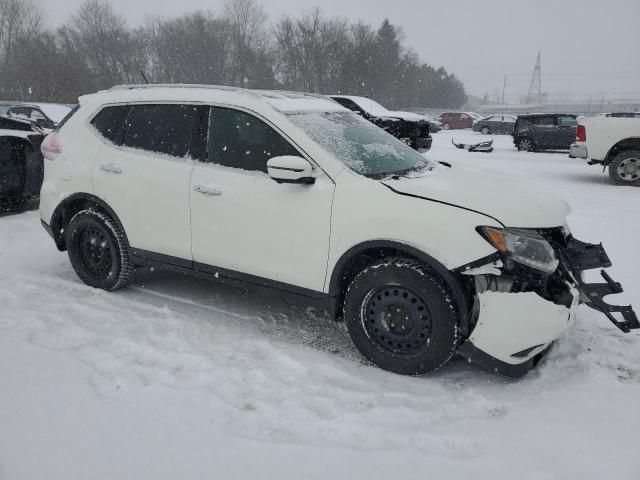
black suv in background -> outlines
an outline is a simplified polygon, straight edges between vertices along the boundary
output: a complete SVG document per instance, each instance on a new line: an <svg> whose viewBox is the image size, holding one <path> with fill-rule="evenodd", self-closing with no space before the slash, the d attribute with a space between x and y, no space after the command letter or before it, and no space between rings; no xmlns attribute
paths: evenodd
<svg viewBox="0 0 640 480"><path fill-rule="evenodd" d="M519 115L512 135L515 146L521 151L532 151L548 149L569 149L570 145L575 141L576 137L577 120L576 115L569 114L543 113Z"/></svg>
<svg viewBox="0 0 640 480"><path fill-rule="evenodd" d="M432 142L432 138L430 134L430 124L427 118L422 115L414 113L401 111L390 111L378 103L370 99L365 97L338 95L331 95L330 98L347 108L360 114L365 118L402 141L419 152L426 152L431 148Z"/></svg>

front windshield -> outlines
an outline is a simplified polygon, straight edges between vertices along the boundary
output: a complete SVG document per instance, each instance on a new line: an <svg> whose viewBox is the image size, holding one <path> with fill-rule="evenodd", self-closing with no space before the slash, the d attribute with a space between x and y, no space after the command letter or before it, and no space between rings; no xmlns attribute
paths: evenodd
<svg viewBox="0 0 640 480"><path fill-rule="evenodd" d="M382 178L395 175L402 175L414 171L427 170L435 165L405 144L383 130L354 113L350 112L305 112L288 114L288 118L315 141L341 161L349 168L359 174L374 178Z"/></svg>

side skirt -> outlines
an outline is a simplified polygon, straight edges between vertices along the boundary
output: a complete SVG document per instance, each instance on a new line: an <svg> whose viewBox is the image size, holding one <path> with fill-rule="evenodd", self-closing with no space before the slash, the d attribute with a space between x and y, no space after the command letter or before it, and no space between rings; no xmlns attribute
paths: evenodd
<svg viewBox="0 0 640 480"><path fill-rule="evenodd" d="M199 277L241 287L249 285L267 288L303 297L312 303L326 309L328 308L329 300L328 294L321 292L240 272L157 253L130 247L129 253L131 259L136 266L142 266L153 267Z"/></svg>

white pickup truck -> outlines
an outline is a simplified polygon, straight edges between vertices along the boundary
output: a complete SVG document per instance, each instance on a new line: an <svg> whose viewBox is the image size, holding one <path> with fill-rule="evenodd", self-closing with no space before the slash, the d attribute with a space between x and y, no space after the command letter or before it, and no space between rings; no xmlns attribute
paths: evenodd
<svg viewBox="0 0 640 480"><path fill-rule="evenodd" d="M578 119L577 138L570 148L570 157L587 158L589 165L600 164L609 168L609 176L616 185L640 186L640 114L610 114L605 116L600 116Z"/></svg>

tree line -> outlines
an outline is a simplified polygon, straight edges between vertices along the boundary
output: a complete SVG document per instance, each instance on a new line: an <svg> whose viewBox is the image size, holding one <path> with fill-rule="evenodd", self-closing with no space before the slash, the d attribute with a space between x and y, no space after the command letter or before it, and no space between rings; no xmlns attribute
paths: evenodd
<svg viewBox="0 0 640 480"><path fill-rule="evenodd" d="M460 108L467 100L462 82L442 67L436 68L420 60L415 52L405 46L401 29L386 20L376 27L360 22L353 23L343 18L327 18L319 8L294 16L286 15L270 23L263 7L255 0L227 0L221 13L197 11L174 18L150 17L139 27L129 28L125 18L114 10L109 0L86 0L64 25L56 30L47 29L44 13L33 0L0 0L0 99L76 103L77 96L125 83L143 83L146 79L151 83L196 83L297 90L318 93L335 93L368 96L393 109L420 107Z"/></svg>

